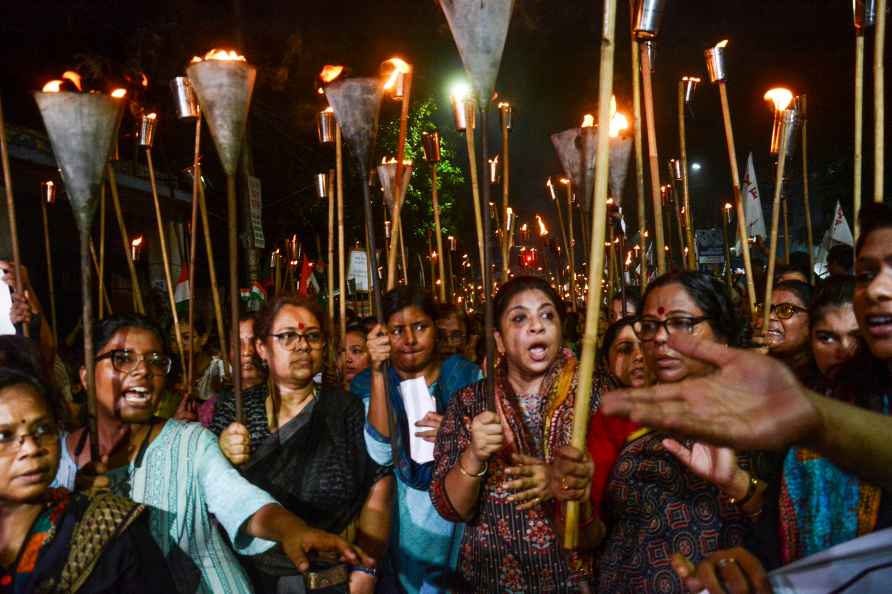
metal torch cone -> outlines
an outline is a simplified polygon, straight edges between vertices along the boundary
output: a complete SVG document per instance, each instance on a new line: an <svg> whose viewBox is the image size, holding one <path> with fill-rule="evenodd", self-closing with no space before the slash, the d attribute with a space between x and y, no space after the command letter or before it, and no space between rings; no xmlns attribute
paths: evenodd
<svg viewBox="0 0 892 594"><path fill-rule="evenodd" d="M405 164L403 168L403 173L401 183L396 184L397 168L397 163L395 162L384 163L377 166L378 177L383 191L384 198L391 213L397 203L403 203L413 169L412 164Z"/></svg>
<svg viewBox="0 0 892 594"><path fill-rule="evenodd" d="M95 215L99 192L110 150L121 102L105 95L96 94L36 92L34 96L49 136L53 152L61 171L80 235L82 296L83 301L84 359L86 369L88 426L92 460L99 461L99 445L96 412L95 376L94 372L95 358L93 343L93 299L91 283L91 265L89 249L90 232Z"/></svg>
<svg viewBox="0 0 892 594"><path fill-rule="evenodd" d="M227 178L228 255L230 262L230 335L231 367L237 421L242 422L241 373L238 363L240 356L240 341L238 335L239 300L236 191L236 172L244 141L248 114L256 76L256 69L243 61L209 59L189 65L187 75L198 97L201 110L208 125Z"/></svg>
<svg viewBox="0 0 892 594"><path fill-rule="evenodd" d="M609 178L608 182L609 190L609 194L619 205L623 193L628 174L632 151L633 143L633 138L610 138L609 173Z"/></svg>

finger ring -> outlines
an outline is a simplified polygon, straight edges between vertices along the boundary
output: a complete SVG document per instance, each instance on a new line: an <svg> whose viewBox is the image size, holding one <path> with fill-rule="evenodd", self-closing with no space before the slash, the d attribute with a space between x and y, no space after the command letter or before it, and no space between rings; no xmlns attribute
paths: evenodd
<svg viewBox="0 0 892 594"><path fill-rule="evenodd" d="M717 568L723 568L737 563L737 560L733 557L720 558L716 563Z"/></svg>
<svg viewBox="0 0 892 594"><path fill-rule="evenodd" d="M570 489L567 477L562 477L561 480L561 490L566 491Z"/></svg>

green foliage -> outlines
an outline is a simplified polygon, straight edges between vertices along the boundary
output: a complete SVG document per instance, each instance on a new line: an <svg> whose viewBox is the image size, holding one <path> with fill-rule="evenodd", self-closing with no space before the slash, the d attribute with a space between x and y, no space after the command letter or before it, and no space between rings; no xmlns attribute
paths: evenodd
<svg viewBox="0 0 892 594"><path fill-rule="evenodd" d="M412 105L409 115L405 153L405 158L413 162L413 172L402 212L403 228L408 240L422 248L420 253L425 253L428 229L433 233L434 225L433 208L431 196L431 164L425 161L422 144L422 133L437 130L431 119L438 107L431 97L423 101ZM443 237L455 233L456 223L454 219L456 195L465 183L463 172L453 161L454 151L441 131L441 161L437 164L440 214ZM378 163L382 157L396 158L399 133L399 117L381 123L378 140Z"/></svg>

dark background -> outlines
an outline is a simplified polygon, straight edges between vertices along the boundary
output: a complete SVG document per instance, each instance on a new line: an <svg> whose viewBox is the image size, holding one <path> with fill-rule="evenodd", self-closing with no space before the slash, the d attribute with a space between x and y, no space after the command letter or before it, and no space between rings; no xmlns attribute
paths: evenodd
<svg viewBox="0 0 892 594"><path fill-rule="evenodd" d="M451 122L447 93L451 82L464 73L441 9L434 0L356 0L240 2L236 0L74 1L7 2L0 27L0 83L8 122L43 129L30 93L71 66L96 71L95 84L109 87L128 72L145 71L151 83L141 102L161 115L157 153L161 170L177 171L191 162L191 128L174 120L167 79L182 73L190 57L214 47L238 47L259 70L250 123L254 167L263 184L265 227L269 244L286 235L318 230L325 224L324 210L312 197L312 174L331 166L331 152L316 145L312 118L320 105L312 83L325 63L342 63L358 74L375 75L381 61L399 54L415 66L414 100L433 98L440 107L433 119L456 150L456 163L464 168L467 159ZM718 226L721 204L730 199L730 178L717 90L707 80L702 50L728 37L728 86L741 170L748 153L753 150L767 218L773 183L773 165L768 153L772 113L762 96L768 88L781 84L808 96L812 208L815 218L817 242L832 217L833 205L840 199L851 222L853 87L854 38L849 0L669 1L658 43L655 84L661 167L678 152L676 88L682 74L704 78L688 120L689 161L703 165L690 179L696 228ZM518 0L496 90L515 107L512 137L512 202L524 221L541 212L551 225L555 216L545 193L544 178L561 172L548 135L579 124L584 113L596 113L598 47L603 4L596 1ZM618 17L615 90L620 110L630 114L629 6L621 0ZM470 252L475 244L468 190L448 220ZM792 229L795 240L804 241L799 159L791 172ZM360 203L354 182L348 197L348 240L358 238ZM872 88L866 83L865 162L872 163ZM226 186L210 149L206 173L215 192ZM630 178L623 201L632 231L636 225L634 189ZM490 134L491 153L498 151L498 120L493 109ZM397 118L396 103L385 102L381 120ZM214 219L222 223L223 199L211 203ZM867 167L863 196L870 198L872 178ZM869 33L867 74L871 63Z"/></svg>

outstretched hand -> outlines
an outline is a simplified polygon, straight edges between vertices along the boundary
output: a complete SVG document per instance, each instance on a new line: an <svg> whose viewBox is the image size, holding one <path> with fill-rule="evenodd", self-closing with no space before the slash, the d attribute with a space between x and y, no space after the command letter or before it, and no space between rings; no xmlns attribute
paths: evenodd
<svg viewBox="0 0 892 594"><path fill-rule="evenodd" d="M689 449L675 439L667 438L662 440L662 445L697 476L717 486L723 491L729 492L739 471L736 453L730 448L718 447L696 442Z"/></svg>
<svg viewBox="0 0 892 594"><path fill-rule="evenodd" d="M312 552L337 554L342 561L352 565L361 565L367 567L374 567L375 561L367 555L358 547L352 545L340 537L314 528L307 527L290 534L288 538L282 541L283 550L301 574L306 572L310 566L308 555Z"/></svg>
<svg viewBox="0 0 892 594"><path fill-rule="evenodd" d="M671 384L661 384L643 388L618 390L605 393L602 398L602 410L608 415L626 417L641 424L704 440L713 444L730 446L739 449L780 449L794 442L803 442L819 429L820 417L806 390L786 366L770 357L682 334L674 334L669 337L669 346L680 353L716 367L717 371L709 375Z"/></svg>

